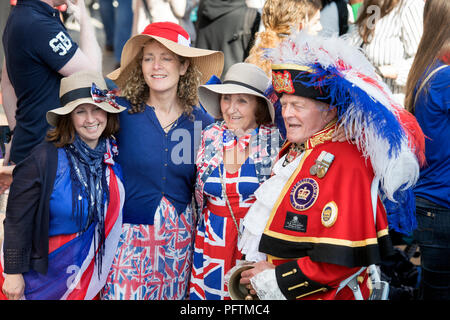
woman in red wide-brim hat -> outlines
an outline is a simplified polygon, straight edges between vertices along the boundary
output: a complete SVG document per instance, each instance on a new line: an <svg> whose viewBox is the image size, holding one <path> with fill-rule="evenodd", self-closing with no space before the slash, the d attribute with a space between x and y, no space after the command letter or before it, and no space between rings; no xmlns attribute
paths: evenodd
<svg viewBox="0 0 450 320"><path fill-rule="evenodd" d="M124 148L118 159L123 169L126 198L124 206L124 215L121 238L103 295L103 299L149 300L154 299L184 299L187 292L191 263L194 222L194 212L191 204L195 178L195 147L199 144L201 130L212 122L213 118L198 107L197 87L213 75L220 76L223 68L223 56L221 52L199 49L191 47L188 33L179 25L168 22L156 22L148 25L142 33L128 40L122 51L120 68L108 75L118 86L123 97L117 101L128 109L120 119L121 129L117 137L118 145Z"/></svg>

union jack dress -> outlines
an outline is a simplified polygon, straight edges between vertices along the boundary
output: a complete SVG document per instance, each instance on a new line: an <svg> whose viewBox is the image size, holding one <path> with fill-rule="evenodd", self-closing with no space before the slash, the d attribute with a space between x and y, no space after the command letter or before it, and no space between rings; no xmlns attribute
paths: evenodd
<svg viewBox="0 0 450 320"><path fill-rule="evenodd" d="M238 232L225 199L222 195L222 186L219 174L219 168L216 167L206 181L204 187L204 195L206 199L206 205L203 209L196 232L190 288L190 300L217 300L230 299L227 286L224 282L224 275L242 258L242 254L237 248ZM256 175L255 166L248 158L236 173L230 173L225 170L223 164L220 164L227 195L239 228L244 217L255 199L254 192L260 186Z"/></svg>
<svg viewBox="0 0 450 320"><path fill-rule="evenodd" d="M190 203L180 215L168 199L163 197L155 213L154 225L124 223L118 246L106 284L103 288L101 298L105 300L180 300L185 299L188 287L192 252L192 235L193 215Z"/></svg>

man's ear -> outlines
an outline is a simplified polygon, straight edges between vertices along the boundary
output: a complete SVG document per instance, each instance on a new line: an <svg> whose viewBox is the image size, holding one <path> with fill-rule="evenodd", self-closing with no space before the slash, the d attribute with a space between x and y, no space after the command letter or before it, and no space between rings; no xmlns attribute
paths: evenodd
<svg viewBox="0 0 450 320"><path fill-rule="evenodd" d="M329 123L330 122L337 116L337 109L338 108L327 105L327 109L323 112L322 117L325 123Z"/></svg>

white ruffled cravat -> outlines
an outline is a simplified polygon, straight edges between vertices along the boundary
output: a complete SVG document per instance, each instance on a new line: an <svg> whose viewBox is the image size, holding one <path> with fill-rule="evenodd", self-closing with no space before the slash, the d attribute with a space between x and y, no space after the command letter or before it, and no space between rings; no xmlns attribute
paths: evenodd
<svg viewBox="0 0 450 320"><path fill-rule="evenodd" d="M238 249L246 256L246 260L251 261L262 261L266 260L266 255L258 251L259 243L265 228L271 212L285 185L298 166L303 156L303 153L285 167L282 166L285 156L279 159L275 164L273 168L274 175L262 184L255 192L256 201L252 205L245 217L243 223L244 227L244 231L241 238L238 243Z"/></svg>

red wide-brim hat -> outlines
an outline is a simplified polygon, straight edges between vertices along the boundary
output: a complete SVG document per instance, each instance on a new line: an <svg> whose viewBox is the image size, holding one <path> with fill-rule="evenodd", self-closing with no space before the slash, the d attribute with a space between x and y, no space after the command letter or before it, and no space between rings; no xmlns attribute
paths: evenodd
<svg viewBox="0 0 450 320"><path fill-rule="evenodd" d="M188 33L180 26L171 22L156 22L148 25L141 34L133 36L125 44L121 56L120 67L107 75L107 77L114 81L120 88L123 88L130 74L132 65L131 63L150 39L153 39L157 41L169 50L180 56L190 58L192 64L196 65L201 74L201 84L205 83L210 79L212 75L221 76L223 70L224 60L224 56L222 52L218 51L195 48L190 46L190 38Z"/></svg>

